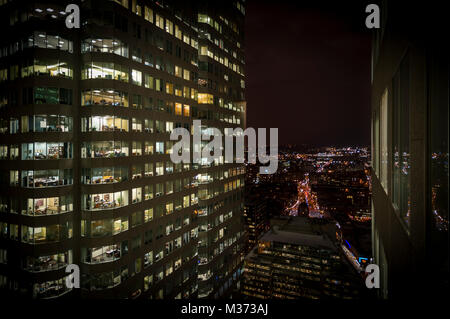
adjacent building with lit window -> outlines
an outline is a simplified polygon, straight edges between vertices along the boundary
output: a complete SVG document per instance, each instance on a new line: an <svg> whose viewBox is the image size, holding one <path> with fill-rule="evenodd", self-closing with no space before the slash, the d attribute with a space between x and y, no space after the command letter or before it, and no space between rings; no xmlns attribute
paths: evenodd
<svg viewBox="0 0 450 319"><path fill-rule="evenodd" d="M245 9L239 1L224 2L198 1L198 69L198 118L202 120L202 128L213 127L221 129L243 127L245 110L244 95L245 84L244 77L244 36L243 32ZM242 212L244 208L243 204L244 168L243 164L224 163L224 157L222 156L212 164L205 163L198 189L199 211L198 223L199 235L198 244L199 267L198 271L199 281L199 297L217 297L228 294L234 290L242 270L245 244L244 227Z"/></svg>
<svg viewBox="0 0 450 319"><path fill-rule="evenodd" d="M218 128L242 126L244 93L243 48L242 30L244 7L237 1L208 8L207 3L181 3L169 1L104 0L78 2L81 9L81 29L68 29L65 25L65 4L58 1L2 1L0 13L4 33L0 47L0 289L22 296L45 298L69 296L120 298L188 298L225 296L236 286L242 268L242 195L244 170L241 164L224 163L222 157L214 163L173 163L169 157L174 141L169 140L173 128L184 127L191 132L193 119L202 119L204 125ZM75 263L81 267L81 289L67 289L65 282L65 266ZM205 45L211 50L212 56L201 54Z"/></svg>
<svg viewBox="0 0 450 319"><path fill-rule="evenodd" d="M448 36L444 22L446 18L436 7L411 4L404 6L393 1L383 1L381 8L382 26L374 34L372 61L372 192L373 250L374 262L380 266L381 280L380 297L396 299L447 293L449 288L448 176L448 151L449 71L449 51L445 40Z"/></svg>
<svg viewBox="0 0 450 319"><path fill-rule="evenodd" d="M257 243L258 238L269 228L269 218L267 210L267 199L255 196L250 196L248 193L245 198L244 205L244 215L245 224L248 240L247 251L253 248Z"/></svg>
<svg viewBox="0 0 450 319"><path fill-rule="evenodd" d="M243 297L262 299L360 299L367 296L367 288L364 287L362 278L350 264L341 249L341 239L337 237L338 231L335 223L327 223L322 220L303 217L289 217L286 216L271 220L272 229L257 240L257 245L245 259L245 268L241 291Z"/></svg>

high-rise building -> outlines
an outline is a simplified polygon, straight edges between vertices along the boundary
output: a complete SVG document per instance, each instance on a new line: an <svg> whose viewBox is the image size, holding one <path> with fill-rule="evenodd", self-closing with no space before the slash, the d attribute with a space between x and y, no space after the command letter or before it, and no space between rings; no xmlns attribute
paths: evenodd
<svg viewBox="0 0 450 319"><path fill-rule="evenodd" d="M372 189L372 236L374 263L379 265L381 274L379 294L381 298L413 298L419 296L431 296L435 294L448 293L449 286L448 177L448 154L449 68L448 31L445 13L431 4L423 6L416 3L402 4L395 1L383 1L380 6L382 25L374 34L372 57Z"/></svg>
<svg viewBox="0 0 450 319"><path fill-rule="evenodd" d="M0 288L8 293L38 298L68 296L122 298L172 298L223 297L233 290L241 275L243 242L242 203L244 166L226 162L221 156L212 163L173 163L169 157L175 141L170 140L171 131L179 126L193 132L193 120L202 120L202 133L208 133L207 127L242 127L244 115L244 44L243 35L244 3L237 1L219 3L184 1L97 0L93 1L0 1L1 26L5 33L0 42ZM81 274L81 289L68 289L65 283L65 267L70 264L79 265ZM67 28L65 8L71 2L80 6L81 28Z"/></svg>
<svg viewBox="0 0 450 319"><path fill-rule="evenodd" d="M202 120L202 126L223 129L229 127L243 127L245 110L244 49L244 25L245 7L240 1L208 1L204 0L196 3L198 14L198 69L198 118ZM198 248L199 264L198 268L199 284L198 297L217 297L234 291L235 284L241 273L244 255L242 250L245 246L244 226L242 214L243 208L243 191L245 167L241 164L229 164L221 165L207 165L201 176L204 182L198 186L199 212L198 225L199 229ZM225 158L221 157L218 162L223 164Z"/></svg>
<svg viewBox="0 0 450 319"><path fill-rule="evenodd" d="M244 205L244 216L246 231L248 238L248 242L247 251L253 248L257 243L258 238L266 231L268 230L269 224L269 218L267 210L267 199L257 196L250 196L247 194L245 198Z"/></svg>
<svg viewBox="0 0 450 319"><path fill-rule="evenodd" d="M351 265L342 251L340 239L337 235L338 231L335 223L327 223L322 220L310 219L306 217L289 217L286 216L271 220L272 226L271 230L258 239L257 245L245 259L245 269L242 284L242 295L252 298L267 299L359 299L367 295L363 283L363 279Z"/></svg>

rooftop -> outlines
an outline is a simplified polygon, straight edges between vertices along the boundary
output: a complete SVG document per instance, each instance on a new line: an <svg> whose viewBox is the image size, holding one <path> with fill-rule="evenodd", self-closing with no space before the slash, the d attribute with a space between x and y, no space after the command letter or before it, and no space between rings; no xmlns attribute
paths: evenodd
<svg viewBox="0 0 450 319"><path fill-rule="evenodd" d="M335 238L335 225L331 223L325 224L316 222L313 220L302 216L292 217L282 216L271 220L272 229L260 238L260 241L265 241L283 243L308 246L327 249L336 250L336 247L332 239Z"/></svg>

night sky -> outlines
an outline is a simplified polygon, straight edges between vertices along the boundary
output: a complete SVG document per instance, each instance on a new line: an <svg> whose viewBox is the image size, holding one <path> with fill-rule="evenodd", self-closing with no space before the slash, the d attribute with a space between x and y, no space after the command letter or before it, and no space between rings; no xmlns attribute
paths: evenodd
<svg viewBox="0 0 450 319"><path fill-rule="evenodd" d="M360 1L345 1L345 8L341 1L335 1L336 4L327 4L302 6L312 1L302 1L298 4L288 2L251 0L247 3L245 27L247 127L279 127L279 144L344 145L370 145L370 65L371 31L365 28L365 7L368 3Z"/></svg>

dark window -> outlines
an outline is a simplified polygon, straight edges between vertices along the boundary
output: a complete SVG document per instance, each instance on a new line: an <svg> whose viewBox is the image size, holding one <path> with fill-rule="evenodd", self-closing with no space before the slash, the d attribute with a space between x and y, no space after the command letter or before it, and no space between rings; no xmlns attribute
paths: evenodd
<svg viewBox="0 0 450 319"><path fill-rule="evenodd" d="M136 38L140 39L141 37L141 26L138 24L134 22L133 23L133 36Z"/></svg>
<svg viewBox="0 0 450 319"><path fill-rule="evenodd" d="M170 54L172 54L172 42L168 40L166 40L166 51Z"/></svg>
<svg viewBox="0 0 450 319"><path fill-rule="evenodd" d="M151 97L146 97L145 100L144 105L144 109L151 110L153 109L153 98Z"/></svg>
<svg viewBox="0 0 450 319"><path fill-rule="evenodd" d="M153 238L153 234L152 230L147 230L144 235L144 243L147 244L151 243Z"/></svg>
<svg viewBox="0 0 450 319"><path fill-rule="evenodd" d="M410 209L410 174L411 170L410 153L410 103L409 99L410 77L410 66L408 54L403 60L398 71L394 77L393 82L393 104L392 143L392 197L394 205L396 209L404 221L409 225Z"/></svg>
<svg viewBox="0 0 450 319"><path fill-rule="evenodd" d="M429 146L428 152L429 168L429 190L430 206L428 220L429 241L427 246L428 256L434 270L436 270L434 274L437 281L441 281L441 278L448 278L449 238L448 230L449 206L449 190L448 186L449 178L448 164L449 148L448 142L449 136L448 118L449 107L450 69L448 56L445 55L446 50L442 50L440 54L435 52L429 62L430 69L429 76Z"/></svg>

